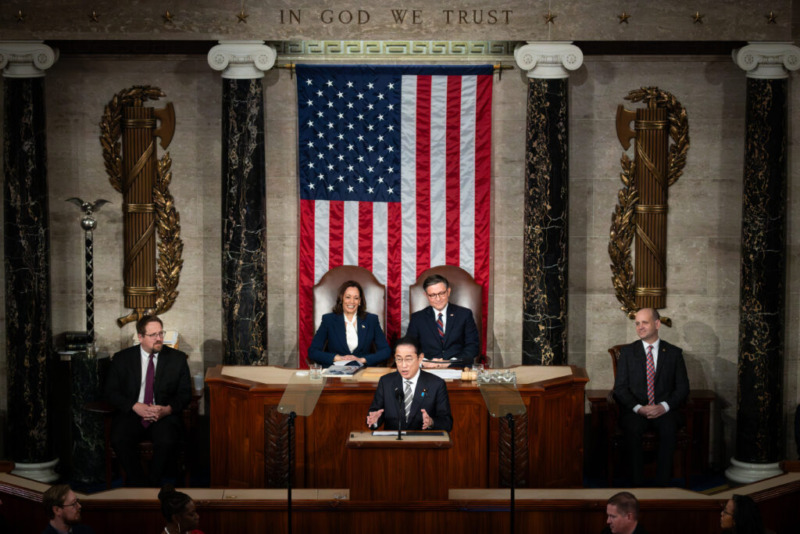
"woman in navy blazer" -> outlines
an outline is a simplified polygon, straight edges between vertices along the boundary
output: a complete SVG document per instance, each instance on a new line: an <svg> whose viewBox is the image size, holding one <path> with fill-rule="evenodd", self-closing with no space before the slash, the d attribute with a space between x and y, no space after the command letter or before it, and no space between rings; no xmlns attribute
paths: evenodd
<svg viewBox="0 0 800 534"><path fill-rule="evenodd" d="M309 360L329 367L336 361L357 361L366 366L376 365L390 357L390 349L376 314L367 313L363 290L357 282L351 280L343 283L339 288L336 304L331 313L323 315L322 322L313 339L308 351ZM371 352L374 344L375 352ZM350 331L348 340L348 327Z"/></svg>

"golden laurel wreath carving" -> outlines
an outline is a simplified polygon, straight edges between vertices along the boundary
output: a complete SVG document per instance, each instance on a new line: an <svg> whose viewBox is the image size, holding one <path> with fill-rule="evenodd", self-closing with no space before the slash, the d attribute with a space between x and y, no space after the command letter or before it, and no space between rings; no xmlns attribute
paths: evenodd
<svg viewBox="0 0 800 534"><path fill-rule="evenodd" d="M167 311L172 307L179 293L177 289L183 264L182 256L183 243L180 237L180 216L174 205L174 200L168 189L172 178L171 167L172 161L167 151L158 161L156 181L153 192L153 199L156 210L158 245L158 252L156 280L157 295L155 308L146 310L138 309L123 317L117 318L117 323L121 327L146 315L157 315ZM101 131L100 140L103 152L104 165L111 184L117 192L122 193L121 125L123 108L134 102L154 101L166 96L160 88L149 86L135 86L118 92L106 106L100 123Z"/></svg>
<svg viewBox="0 0 800 534"><path fill-rule="evenodd" d="M639 199L637 189L633 179L636 163L623 153L620 161L622 169L620 176L623 186L618 192L618 204L615 208L612 220L608 250L611 261L612 281L617 299L621 304L620 308L631 320L638 309L635 300L635 284L631 253L631 245L636 229L634 211ZM669 146L667 177L669 186L675 183L683 173L689 146L689 129L686 111L674 95L654 87L645 87L629 92L625 99L635 103L641 102L651 107L663 107L667 109L669 124L669 136L673 143ZM671 319L662 316L661 322L671 327Z"/></svg>

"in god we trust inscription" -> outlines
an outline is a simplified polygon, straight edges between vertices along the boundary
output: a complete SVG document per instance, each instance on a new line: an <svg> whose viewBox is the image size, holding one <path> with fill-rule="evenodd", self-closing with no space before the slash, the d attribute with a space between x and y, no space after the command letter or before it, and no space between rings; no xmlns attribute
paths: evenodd
<svg viewBox="0 0 800 534"><path fill-rule="evenodd" d="M384 24L391 23L398 25L417 25L430 22L435 24L454 25L510 25L513 9L444 9L438 10L404 9L371 10L361 9L326 9L318 11L299 9L280 9L279 14L280 25L301 25L305 23L315 23L320 22L325 25L366 25L372 23Z"/></svg>

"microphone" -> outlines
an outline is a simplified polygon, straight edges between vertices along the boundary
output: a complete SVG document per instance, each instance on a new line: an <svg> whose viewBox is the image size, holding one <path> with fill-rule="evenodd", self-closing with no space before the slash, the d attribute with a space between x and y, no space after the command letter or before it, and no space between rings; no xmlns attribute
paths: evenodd
<svg viewBox="0 0 800 534"><path fill-rule="evenodd" d="M402 420L405 414L404 405L404 392L400 387L396 387L394 391L396 400L398 404L398 436L395 440L402 440L401 430L402 428Z"/></svg>

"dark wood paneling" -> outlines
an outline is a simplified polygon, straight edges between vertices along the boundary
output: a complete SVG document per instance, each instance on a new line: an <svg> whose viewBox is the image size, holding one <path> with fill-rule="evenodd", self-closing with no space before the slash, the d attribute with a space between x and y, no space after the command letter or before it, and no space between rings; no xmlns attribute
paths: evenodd
<svg viewBox="0 0 800 534"><path fill-rule="evenodd" d="M408 495L401 499L388 501L295 501L292 517L294 532L312 532L316 534L345 534L371 532L391 534L456 532L461 533L509 533L508 501L422 501ZM605 500L580 499L581 491L575 491L576 498L564 500L517 500L517 532L593 533L601 530L605 521ZM212 533L287 532L286 501L223 499L224 500L197 500L201 530ZM673 534L677 528L684 534L705 534L719 531L719 512L722 501L699 496L682 500L642 500L641 505L641 521L651 534ZM161 531L164 523L157 501L110 500L84 500L83 521L99 533L136 534ZM800 482L793 482L751 495L759 505L767 527L777 534L796 534L799 521L796 512L800 507ZM39 534L47 520L40 503L42 494L0 483L0 497L4 504L2 509L11 526L20 534Z"/></svg>
<svg viewBox="0 0 800 534"><path fill-rule="evenodd" d="M209 370L207 377L210 395L212 487L285 487L285 477L279 473L286 460L285 426L273 411L280 401L284 386L266 385L222 376L220 366ZM523 487L581 487L583 472L583 388L588 380L584 370L573 367L571 376L520 386L520 393L530 412L518 420L517 485ZM310 416L296 418L294 487L341 488L349 473L357 467L345 448L349 431L366 430L365 418L375 391L376 384L344 382L338 379L329 379L314 411ZM474 382L453 381L447 384L455 426L451 434L453 446L448 453L448 483L451 488L499 487L509 483L508 435L504 435L496 420L489 416L480 392ZM501 445L506 448L505 460L500 462Z"/></svg>

